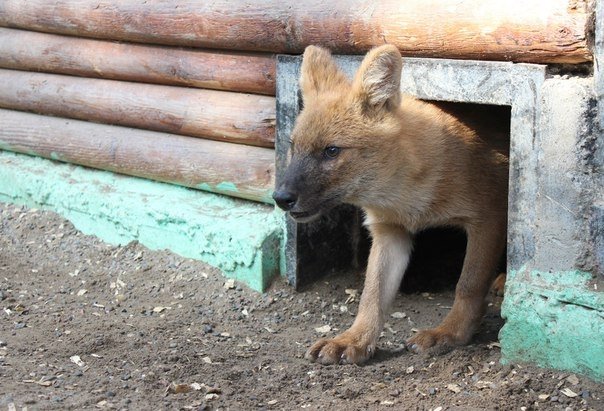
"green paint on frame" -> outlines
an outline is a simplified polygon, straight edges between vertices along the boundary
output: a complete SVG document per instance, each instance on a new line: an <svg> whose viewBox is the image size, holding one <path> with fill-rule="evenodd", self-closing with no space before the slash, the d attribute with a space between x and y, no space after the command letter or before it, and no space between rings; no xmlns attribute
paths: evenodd
<svg viewBox="0 0 604 411"><path fill-rule="evenodd" d="M546 272L524 269L508 273L504 302L502 308L502 316L507 320L500 333L502 349L502 359L503 363L518 362L534 362L541 366L567 370L584 374L594 379L604 381L604 293L594 290L590 283L593 275L580 271Z"/></svg>
<svg viewBox="0 0 604 411"><path fill-rule="evenodd" d="M198 189L206 191L213 192L214 190L210 184L206 183L201 183L196 186L197 190Z"/></svg>
<svg viewBox="0 0 604 411"><path fill-rule="evenodd" d="M216 185L216 190L227 193L235 193L239 192L237 187L234 183L230 182L222 182Z"/></svg>
<svg viewBox="0 0 604 411"><path fill-rule="evenodd" d="M60 154L53 151L53 152L50 153L50 157L52 160L61 161L62 159L61 155Z"/></svg>

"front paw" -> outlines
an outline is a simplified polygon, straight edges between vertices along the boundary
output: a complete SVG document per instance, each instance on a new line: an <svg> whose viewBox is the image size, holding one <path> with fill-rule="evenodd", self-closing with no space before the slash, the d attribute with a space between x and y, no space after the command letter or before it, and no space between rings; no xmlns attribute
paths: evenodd
<svg viewBox="0 0 604 411"><path fill-rule="evenodd" d="M443 327L439 327L431 329L423 330L418 333L407 341L406 345L409 350L418 353L423 353L429 350L432 353L443 353L452 349L453 347L466 344L471 339L467 336L461 337Z"/></svg>
<svg viewBox="0 0 604 411"><path fill-rule="evenodd" d="M332 364L360 364L366 361L374 355L376 346L374 341L365 341L355 336L348 333L343 333L331 339L322 339L318 341L309 348L305 354L305 358L313 362L318 362L325 365Z"/></svg>

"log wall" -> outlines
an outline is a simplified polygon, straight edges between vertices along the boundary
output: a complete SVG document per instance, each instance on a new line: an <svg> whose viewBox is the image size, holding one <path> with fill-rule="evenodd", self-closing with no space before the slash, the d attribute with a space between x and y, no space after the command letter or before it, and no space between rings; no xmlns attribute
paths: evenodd
<svg viewBox="0 0 604 411"><path fill-rule="evenodd" d="M592 12L588 0L517 0L497 1L475 0L456 1L446 0L344 0L335 2L282 0L220 0L208 2L185 0L113 0L101 3L91 0L57 0L50 3L46 0L3 0L0 4L0 26L96 38L147 43L235 50L248 50L284 53L299 53L309 44L324 45L339 53L361 54L373 46L388 43L396 45L404 55L413 56L518 61L540 63L562 62L571 63L590 61L592 57L588 43Z"/></svg>
<svg viewBox="0 0 604 411"><path fill-rule="evenodd" d="M114 42L0 27L0 109L0 148L105 170L166 182L255 201L270 203L274 176L275 84L276 61L274 54L184 48Z"/></svg>

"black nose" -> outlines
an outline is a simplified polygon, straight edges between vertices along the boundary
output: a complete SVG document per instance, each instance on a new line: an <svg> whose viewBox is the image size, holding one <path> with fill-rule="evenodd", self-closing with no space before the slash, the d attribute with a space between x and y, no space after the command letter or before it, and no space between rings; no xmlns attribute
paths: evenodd
<svg viewBox="0 0 604 411"><path fill-rule="evenodd" d="M288 191L282 190L280 191L275 191L273 194L273 198L279 207L285 211L289 211L295 206L297 199L297 194Z"/></svg>

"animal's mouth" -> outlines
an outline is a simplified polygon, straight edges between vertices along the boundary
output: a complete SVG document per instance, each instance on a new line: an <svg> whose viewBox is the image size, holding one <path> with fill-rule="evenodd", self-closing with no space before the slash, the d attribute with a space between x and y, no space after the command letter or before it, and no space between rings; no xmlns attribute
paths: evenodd
<svg viewBox="0 0 604 411"><path fill-rule="evenodd" d="M339 202L334 198L330 198L309 209L303 210L289 211L290 216L297 222L304 223L312 221L316 219L336 206Z"/></svg>
<svg viewBox="0 0 604 411"><path fill-rule="evenodd" d="M295 220L301 222L309 221L313 219L314 217L319 215L319 211L318 210L314 210L312 211L297 211L299 212L290 211L290 216Z"/></svg>

